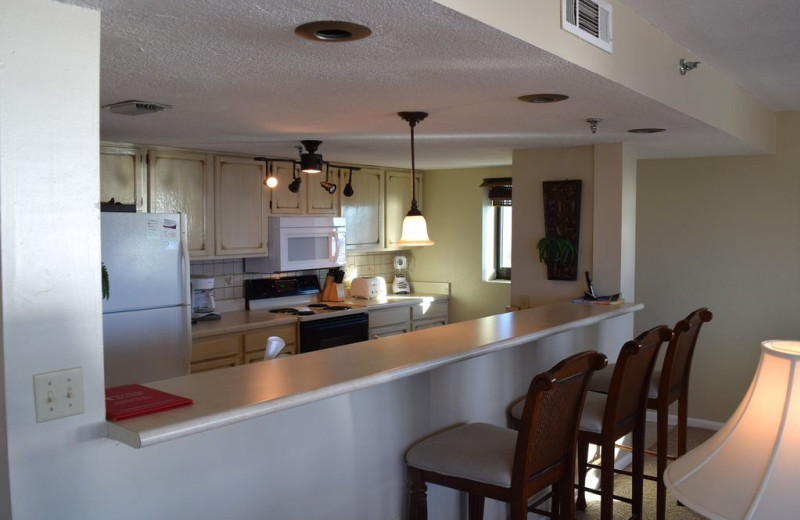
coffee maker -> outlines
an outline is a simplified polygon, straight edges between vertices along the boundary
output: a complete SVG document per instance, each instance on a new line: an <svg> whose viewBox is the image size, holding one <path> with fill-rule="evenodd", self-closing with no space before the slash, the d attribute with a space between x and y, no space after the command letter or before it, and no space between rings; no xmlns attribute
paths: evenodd
<svg viewBox="0 0 800 520"><path fill-rule="evenodd" d="M219 319L220 315L215 313L214 284L214 277L198 277L192 276L190 281L192 296L192 320L210 320Z"/></svg>

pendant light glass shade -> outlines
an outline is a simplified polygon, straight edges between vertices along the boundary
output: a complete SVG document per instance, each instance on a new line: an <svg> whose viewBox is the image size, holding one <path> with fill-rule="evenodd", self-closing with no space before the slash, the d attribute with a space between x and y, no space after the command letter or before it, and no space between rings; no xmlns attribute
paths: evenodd
<svg viewBox="0 0 800 520"><path fill-rule="evenodd" d="M772 519L797 518L797 478L800 459L800 341L766 341L762 343L760 363L749 390L734 414L720 430L704 443L690 451L668 466L663 481L674 497L690 508L711 519Z"/></svg>
<svg viewBox="0 0 800 520"><path fill-rule="evenodd" d="M435 243L429 239L427 228L427 224L422 212L418 209L417 204L415 186L415 180L416 176L415 169L414 128L418 122L426 118L428 114L424 112L399 112L398 115L409 123L410 127L411 143L411 175L412 197L410 209L403 221L400 240L396 242L397 246L413 247L418 246L429 246Z"/></svg>
<svg viewBox="0 0 800 520"><path fill-rule="evenodd" d="M424 217L421 213L418 215L408 215L403 219L401 239L395 244L401 246L427 246L435 244L429 239L427 228L427 224Z"/></svg>

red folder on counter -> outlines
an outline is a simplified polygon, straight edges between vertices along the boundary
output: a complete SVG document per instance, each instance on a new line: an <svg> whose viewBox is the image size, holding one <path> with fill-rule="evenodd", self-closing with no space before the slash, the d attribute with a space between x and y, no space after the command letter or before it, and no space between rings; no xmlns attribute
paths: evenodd
<svg viewBox="0 0 800 520"><path fill-rule="evenodd" d="M115 421L121 420L192 404L191 399L136 384L129 384L106 389L106 416L108 420Z"/></svg>

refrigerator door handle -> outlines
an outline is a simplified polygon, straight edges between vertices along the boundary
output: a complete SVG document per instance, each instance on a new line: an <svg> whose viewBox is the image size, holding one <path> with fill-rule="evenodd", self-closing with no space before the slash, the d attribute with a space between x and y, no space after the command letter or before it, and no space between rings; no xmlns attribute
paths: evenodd
<svg viewBox="0 0 800 520"><path fill-rule="evenodd" d="M189 279L190 277L190 259L188 246L187 223L186 214L181 214L180 248L181 254L182 278L182 283L183 305L191 305L191 299Z"/></svg>

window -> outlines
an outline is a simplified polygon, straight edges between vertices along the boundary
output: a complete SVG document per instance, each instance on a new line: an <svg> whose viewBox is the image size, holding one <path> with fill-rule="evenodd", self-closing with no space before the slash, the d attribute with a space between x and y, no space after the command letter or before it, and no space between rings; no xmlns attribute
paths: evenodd
<svg viewBox="0 0 800 520"><path fill-rule="evenodd" d="M511 239L512 223L512 206L498 206L494 208L495 210L495 234L494 238L495 246L495 265L496 279L511 280L511 251L512 243Z"/></svg>
<svg viewBox="0 0 800 520"><path fill-rule="evenodd" d="M484 198L483 211L483 281L499 280L511 281L512 220L512 191L511 178L494 178L492 179L485 179L481 187L489 187Z"/></svg>

